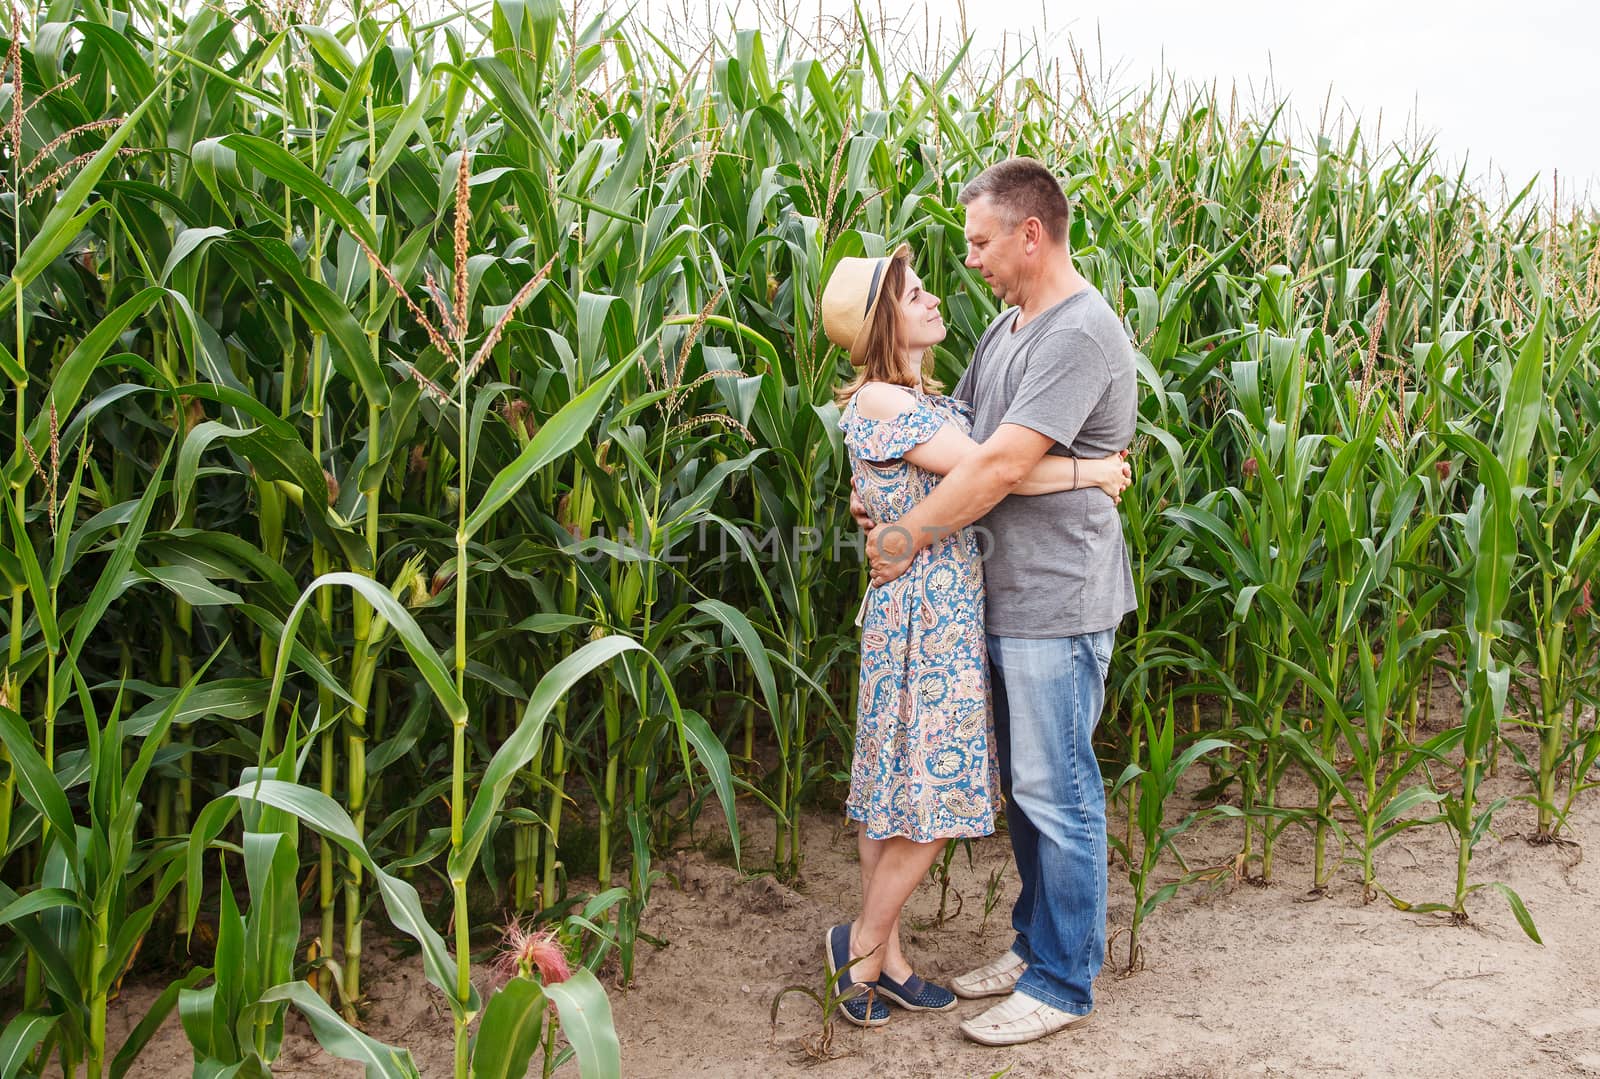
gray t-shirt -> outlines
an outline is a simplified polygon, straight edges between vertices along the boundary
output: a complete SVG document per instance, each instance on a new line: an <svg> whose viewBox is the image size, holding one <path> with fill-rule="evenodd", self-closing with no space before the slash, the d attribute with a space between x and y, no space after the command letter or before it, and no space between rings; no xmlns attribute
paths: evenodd
<svg viewBox="0 0 1600 1079"><path fill-rule="evenodd" d="M975 408L972 438L984 442L1004 423L1022 425L1056 440L1050 454L1099 458L1127 447L1135 430L1136 376L1132 346L1119 320L1097 291L1088 287L1055 305L1013 333L1019 308L1006 309L980 338L973 360L952 394ZM1041 639L1070 636L1113 628L1136 604L1129 560L1116 504L1098 487L1038 496L1010 495L977 523L989 531L990 552L985 563L988 632L1000 636Z"/></svg>

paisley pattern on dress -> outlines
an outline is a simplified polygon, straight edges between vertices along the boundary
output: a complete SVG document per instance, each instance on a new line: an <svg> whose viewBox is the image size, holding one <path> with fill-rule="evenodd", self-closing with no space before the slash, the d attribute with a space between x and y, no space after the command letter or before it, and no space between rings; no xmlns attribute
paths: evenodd
<svg viewBox="0 0 1600 1079"><path fill-rule="evenodd" d="M885 586L869 589L863 622L857 727L847 816L862 823L870 839L904 836L918 842L991 835L1001 798L990 703L982 566L977 538L965 528L919 552L903 576ZM860 416L852 399L839 419L855 486L875 522L895 522L931 492L941 478L902 459L905 452L930 439L947 423L971 432L971 406L946 396L917 393L913 409L881 422Z"/></svg>

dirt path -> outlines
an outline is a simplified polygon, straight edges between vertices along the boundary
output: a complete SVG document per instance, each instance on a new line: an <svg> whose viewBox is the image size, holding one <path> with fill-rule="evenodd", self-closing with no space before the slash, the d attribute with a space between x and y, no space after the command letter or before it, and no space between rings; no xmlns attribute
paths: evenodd
<svg viewBox="0 0 1600 1079"><path fill-rule="evenodd" d="M956 1024L985 1006L964 1001L952 1015L899 1014L884 1028L862 1032L840 1024L833 1048L846 1056L812 1066L827 1076L986 1077L1001 1071L1016 1077L1473 1076L1600 1075L1600 975L1593 960L1600 943L1600 865L1573 848L1531 847L1519 838L1487 839L1474 861L1476 880L1503 880L1518 890L1531 908L1546 946L1525 938L1498 893L1481 892L1470 905L1474 924L1456 928L1434 917L1402 913L1383 901L1363 906L1358 883L1343 876L1325 898L1309 898L1310 840L1289 832L1278 856L1279 884L1265 889L1227 878L1216 886L1198 885L1156 911L1145 928L1146 970L1122 977L1126 937L1113 941L1114 958L1097 983L1097 1011L1086 1025L1030 1046L995 1051L965 1042ZM675 867L684 890L663 889L651 904L648 927L672 946L646 956L635 988L615 1001L630 1076L762 1076L810 1071L801 1043L819 1027L816 1005L794 994L781 1005L775 1039L768 1036L771 1000L782 986L799 981L819 986L822 927L850 915L857 887L853 836L820 819L810 827L802 888L791 892L765 880L741 883L733 871L689 853ZM1005 877L1005 897L983 926L983 899L991 870L1010 863L1003 838L978 843L972 868L958 854L951 877L964 909L942 928L914 932L906 948L925 975L946 978L1005 949L1015 876ZM1442 827L1405 835L1384 851L1379 878L1396 894L1416 902L1446 898L1453 884L1454 849ZM1238 825L1218 821L1178 841L1191 867L1223 862L1238 846ZM1110 912L1114 928L1127 922L1132 898L1125 872L1113 866ZM1531 827L1532 811L1517 803L1496 819L1502 836ZM911 921L926 923L938 909L937 888L925 885L913 900ZM1591 800L1575 823L1580 835L1598 830L1600 809Z"/></svg>
<svg viewBox="0 0 1600 1079"><path fill-rule="evenodd" d="M1310 838L1288 831L1278 856L1278 884L1264 889L1226 877L1193 887L1155 912L1145 930L1146 970L1122 977L1125 936L1097 984L1097 1011L1085 1025L1030 1046L995 1051L964 1042L956 1024L985 1005L965 1002L951 1015L896 1015L887 1027L864 1032L839 1023L831 1061L814 1061L801 1046L820 1026L816 1005L797 994L784 999L775 1031L769 1023L772 1000L789 983L820 987L822 929L851 915L858 887L853 831L820 814L807 822L803 876L793 889L765 877L748 878L700 850L682 850L658 862L672 876L657 883L643 928L668 946L641 945L635 986L611 994L627 1076L987 1077L1001 1072L1014 1077L1454 1076L1600 1076L1599 859L1584 859L1579 847L1532 847L1515 834L1531 828L1531 809L1515 802L1502 811L1474 861L1474 880L1503 880L1522 893L1546 944L1526 940L1497 892L1482 891L1471 901L1472 925L1457 928L1431 916L1400 913L1383 900L1363 906L1358 884L1343 874L1324 898L1310 899ZM923 974L941 980L1005 949L1015 882L1004 837L976 843L971 865L958 853L950 882L962 910L940 928L927 927L940 898L925 884L910 905L908 952ZM371 1034L411 1048L425 1076L449 1074L449 1015L412 960L377 959L369 967ZM1380 878L1395 894L1414 901L1443 900L1453 885L1454 849L1442 826L1401 835L1381 855ZM1224 864L1240 842L1237 822L1213 821L1178 840L1190 866ZM275 1073L282 1076L360 1074L329 1061L296 1024ZM189 1072L187 1045L174 1018L130 1075L165 1076ZM1125 871L1112 866L1112 927L1125 926L1132 901ZM1600 799L1589 797L1573 819L1575 838L1600 834ZM760 865L770 825L752 820L744 863ZM991 872L1003 867L1001 901L984 924L982 904ZM1521 789L1503 779L1491 783L1491 795ZM127 1021L119 1015L110 1036L118 1045ZM133 989L127 998L140 1007L149 992Z"/></svg>

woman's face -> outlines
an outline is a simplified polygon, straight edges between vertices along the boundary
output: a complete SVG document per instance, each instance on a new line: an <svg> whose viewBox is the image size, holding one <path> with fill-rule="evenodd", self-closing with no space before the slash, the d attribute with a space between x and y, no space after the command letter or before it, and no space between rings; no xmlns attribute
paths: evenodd
<svg viewBox="0 0 1600 1079"><path fill-rule="evenodd" d="M904 343L909 350L919 354L944 340L947 330L939 310L940 299L923 288L920 278L908 268L904 288L898 305Z"/></svg>

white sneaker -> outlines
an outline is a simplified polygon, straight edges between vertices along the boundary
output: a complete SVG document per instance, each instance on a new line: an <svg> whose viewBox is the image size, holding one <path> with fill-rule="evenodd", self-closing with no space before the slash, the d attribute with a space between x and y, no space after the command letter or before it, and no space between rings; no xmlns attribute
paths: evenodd
<svg viewBox="0 0 1600 1079"><path fill-rule="evenodd" d="M1041 1038L1084 1020L1088 1016L1066 1012L1036 1000L1020 992L1014 992L1006 999L980 1015L962 1023L959 1028L966 1037L981 1044L996 1046L1020 1044Z"/></svg>
<svg viewBox="0 0 1600 1079"><path fill-rule="evenodd" d="M974 999L1011 993L1012 989L1027 967L1026 963L1010 949L995 961L959 976L952 981L951 987L957 996L967 999Z"/></svg>

